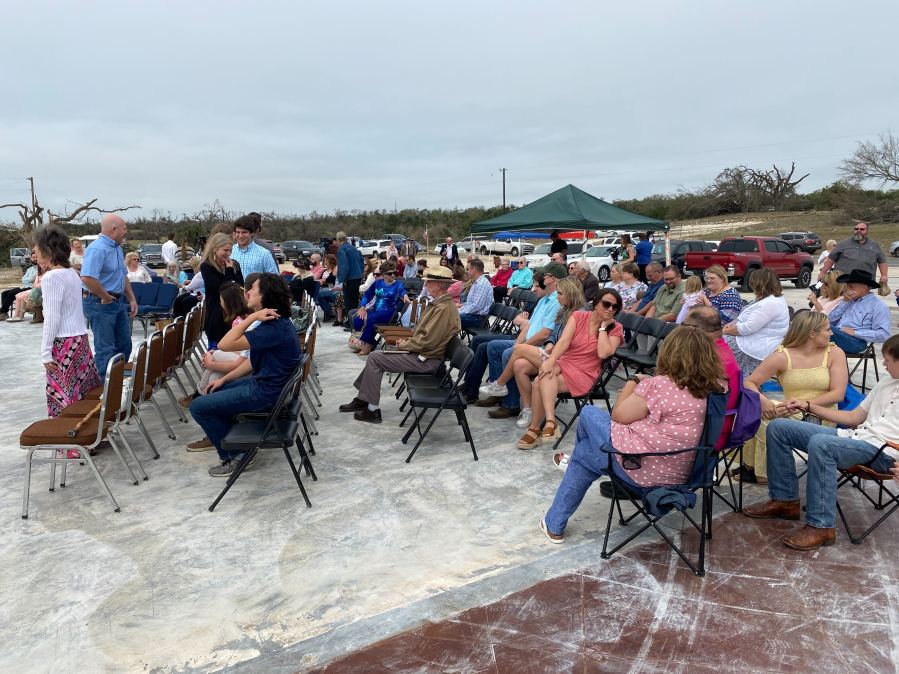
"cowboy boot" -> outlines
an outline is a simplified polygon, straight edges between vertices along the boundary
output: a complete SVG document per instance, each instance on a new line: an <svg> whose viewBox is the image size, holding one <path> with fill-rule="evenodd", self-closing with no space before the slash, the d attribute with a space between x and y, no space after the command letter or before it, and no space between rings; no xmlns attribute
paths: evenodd
<svg viewBox="0 0 899 674"><path fill-rule="evenodd" d="M43 313L42 306L39 306L34 309L33 313L33 317L30 323L33 324L40 324L44 322L44 318Z"/></svg>

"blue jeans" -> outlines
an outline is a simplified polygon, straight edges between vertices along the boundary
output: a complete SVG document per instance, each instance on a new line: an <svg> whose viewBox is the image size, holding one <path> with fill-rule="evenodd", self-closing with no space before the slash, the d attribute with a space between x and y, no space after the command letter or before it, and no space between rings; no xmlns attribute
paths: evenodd
<svg viewBox="0 0 899 674"><path fill-rule="evenodd" d="M570 457L568 466L553 502L545 517L546 526L552 534L563 535L569 519L579 506L591 484L602 475L614 474L616 478L632 486L638 486L629 476L612 454L602 451L602 447L611 447L611 418L608 412L589 404L583 408L579 419L576 435L576 444Z"/></svg>
<svg viewBox="0 0 899 674"><path fill-rule="evenodd" d="M197 397L192 401L189 408L191 415L203 430L206 436L215 446L222 461L234 459L244 452L226 451L221 450L221 443L233 425L233 415L240 413L263 411L271 408L274 402L260 397L256 391L251 378L247 377L226 383L212 393Z"/></svg>
<svg viewBox="0 0 899 674"><path fill-rule="evenodd" d="M319 306L323 309L326 319L332 319L334 314L333 305L337 297L337 293L327 288L321 288L318 295L317 301Z"/></svg>
<svg viewBox="0 0 899 674"><path fill-rule="evenodd" d="M482 327L484 324L485 316L481 315L465 313L461 313L460 316L461 326L463 329L468 328Z"/></svg>
<svg viewBox="0 0 899 674"><path fill-rule="evenodd" d="M766 434L769 489L770 499L778 501L795 501L799 499L799 493L793 447L808 453L808 468L806 490L806 523L817 528L831 528L835 526L838 475L837 468L847 468L856 464L869 462L879 449L867 442L838 436L836 429L806 422L786 419L774 419L769 423ZM873 467L880 472L886 472L893 463L892 457L881 455Z"/></svg>
<svg viewBox="0 0 899 674"><path fill-rule="evenodd" d="M864 351L867 347L868 343L861 339L852 335L847 334L839 328L831 326L832 334L830 341L837 345L846 353L859 353Z"/></svg>
<svg viewBox="0 0 899 674"><path fill-rule="evenodd" d="M465 381L463 389L464 394L468 396L476 396L488 364L488 345L496 341L509 342L508 335L493 333L482 335L477 335L471 340L470 347L474 353L474 357L465 372ZM492 376L490 380L496 380Z"/></svg>
<svg viewBox="0 0 899 674"><path fill-rule="evenodd" d="M82 300L82 304L84 315L90 323L93 335L94 358L101 377L105 379L107 365L110 359L117 353L122 353L126 361L129 359L132 347L129 311L129 305L124 299L106 304L102 304L99 299L92 295Z"/></svg>
<svg viewBox="0 0 899 674"><path fill-rule="evenodd" d="M503 340L505 341L491 342L488 346L487 352L489 367L489 378L495 381L500 375L509 361L515 344L513 340ZM513 378L506 384L508 392L501 404L502 407L510 409L516 409L520 408L520 395L515 379Z"/></svg>
<svg viewBox="0 0 899 674"><path fill-rule="evenodd" d="M394 316L395 310L389 309L378 311L368 311L366 320L364 321L356 315L353 319L353 328L357 331L361 330L360 340L373 346L375 342L375 326L379 324L385 324Z"/></svg>

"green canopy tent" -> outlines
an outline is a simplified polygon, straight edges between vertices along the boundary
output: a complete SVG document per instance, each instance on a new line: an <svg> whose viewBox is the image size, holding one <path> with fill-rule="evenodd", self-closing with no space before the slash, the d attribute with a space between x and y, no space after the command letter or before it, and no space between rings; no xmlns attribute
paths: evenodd
<svg viewBox="0 0 899 674"><path fill-rule="evenodd" d="M669 223L618 208L570 184L512 212L493 218L474 223L471 229L472 233L487 233L499 231L512 231L550 229L569 231L604 229L643 231L668 231Z"/></svg>

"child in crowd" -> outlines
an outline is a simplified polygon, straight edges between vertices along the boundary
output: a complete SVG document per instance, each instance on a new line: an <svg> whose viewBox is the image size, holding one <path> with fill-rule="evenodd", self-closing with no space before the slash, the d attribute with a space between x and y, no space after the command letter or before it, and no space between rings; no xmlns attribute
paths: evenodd
<svg viewBox="0 0 899 674"><path fill-rule="evenodd" d="M685 280L684 293L682 297L682 306L676 319L676 323L680 324L686 317L690 309L701 302L700 297L703 288L702 277L697 274L690 276Z"/></svg>

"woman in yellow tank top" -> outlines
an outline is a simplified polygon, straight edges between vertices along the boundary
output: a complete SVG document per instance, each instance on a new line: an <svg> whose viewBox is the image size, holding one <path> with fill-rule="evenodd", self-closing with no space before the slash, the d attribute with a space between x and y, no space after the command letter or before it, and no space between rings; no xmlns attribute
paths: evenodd
<svg viewBox="0 0 899 674"><path fill-rule="evenodd" d="M848 369L845 354L840 348L830 342L831 330L826 314L814 312L802 312L793 319L781 345L759 365L745 382L745 387L758 391L761 385L774 376L783 388L784 400L798 399L809 400L818 405L834 406L844 399L848 380ZM744 444L742 465L735 476L739 481L767 484L766 435L768 421L774 418L791 416L783 404L772 401L761 394L762 423L754 439ZM793 413L792 418L801 418L801 414Z"/></svg>

